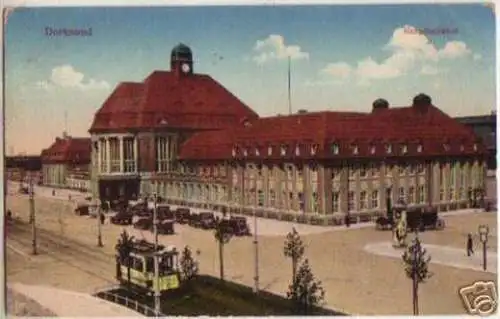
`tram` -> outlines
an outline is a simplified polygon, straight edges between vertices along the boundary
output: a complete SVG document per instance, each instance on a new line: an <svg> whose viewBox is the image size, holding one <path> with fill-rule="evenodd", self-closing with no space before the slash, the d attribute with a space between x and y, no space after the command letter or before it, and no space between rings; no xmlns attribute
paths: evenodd
<svg viewBox="0 0 500 319"><path fill-rule="evenodd" d="M168 246L158 245L157 250L153 244L143 240L132 242L131 248L128 252L128 256L117 254L116 259L116 278L123 287L139 291L138 292L153 295L157 288L161 294L180 288L180 274L178 262L178 252L174 246ZM155 280L154 255L158 255L159 273L159 279Z"/></svg>

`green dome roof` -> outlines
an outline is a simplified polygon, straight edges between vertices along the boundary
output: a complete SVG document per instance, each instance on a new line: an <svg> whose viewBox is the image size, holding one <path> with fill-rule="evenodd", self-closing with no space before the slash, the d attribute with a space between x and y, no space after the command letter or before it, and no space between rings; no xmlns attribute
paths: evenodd
<svg viewBox="0 0 500 319"><path fill-rule="evenodd" d="M179 57L192 59L192 52L190 48L182 43L180 43L172 49L171 56L173 58L177 58Z"/></svg>

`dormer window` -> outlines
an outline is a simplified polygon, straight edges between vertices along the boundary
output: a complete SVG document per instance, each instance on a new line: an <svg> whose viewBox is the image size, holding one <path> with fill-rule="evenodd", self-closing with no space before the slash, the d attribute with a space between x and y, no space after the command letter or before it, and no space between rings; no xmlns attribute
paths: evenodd
<svg viewBox="0 0 500 319"><path fill-rule="evenodd" d="M370 148L370 152L371 154L375 154L376 150L376 149L375 145L371 145Z"/></svg>
<svg viewBox="0 0 500 319"><path fill-rule="evenodd" d="M402 154L406 154L408 152L408 148L406 144L403 144L401 147L401 152Z"/></svg>
<svg viewBox="0 0 500 319"><path fill-rule="evenodd" d="M260 152L258 148L255 148L255 154L256 156L260 156Z"/></svg>
<svg viewBox="0 0 500 319"><path fill-rule="evenodd" d="M420 153L422 152L423 148L422 144L418 144L417 147L417 152Z"/></svg>
<svg viewBox="0 0 500 319"><path fill-rule="evenodd" d="M298 156L300 155L300 146L298 145L296 145L295 150L295 155Z"/></svg>
<svg viewBox="0 0 500 319"><path fill-rule="evenodd" d="M443 145L443 149L446 151L449 151L450 149L450 145L448 143L444 143Z"/></svg>
<svg viewBox="0 0 500 319"><path fill-rule="evenodd" d="M232 156L235 157L237 153L236 149L237 148L233 147L232 152Z"/></svg>
<svg viewBox="0 0 500 319"><path fill-rule="evenodd" d="M353 154L357 154L359 153L359 149L357 145L353 145L352 148Z"/></svg>
<svg viewBox="0 0 500 319"><path fill-rule="evenodd" d="M311 155L316 155L318 146L315 144L311 146Z"/></svg>
<svg viewBox="0 0 500 319"><path fill-rule="evenodd" d="M464 150L464 146L462 143L460 146L460 151L463 152Z"/></svg>
<svg viewBox="0 0 500 319"><path fill-rule="evenodd" d="M385 150L386 148L386 153L390 154L391 152L392 154L392 145L390 144L386 144Z"/></svg>
<svg viewBox="0 0 500 319"><path fill-rule="evenodd" d="M246 148L243 149L243 154L245 157L248 156L248 152Z"/></svg>
<svg viewBox="0 0 500 319"><path fill-rule="evenodd" d="M281 156L285 156L287 151L286 145L281 145L281 149L280 150Z"/></svg>
<svg viewBox="0 0 500 319"><path fill-rule="evenodd" d="M268 146L268 156L271 156L273 152L273 150L272 146Z"/></svg>
<svg viewBox="0 0 500 319"><path fill-rule="evenodd" d="M478 147L476 143L474 143L473 148L474 151L477 151L478 149Z"/></svg>
<svg viewBox="0 0 500 319"><path fill-rule="evenodd" d="M339 154L339 145L337 143L333 143L331 146L331 150L332 154L337 155Z"/></svg>

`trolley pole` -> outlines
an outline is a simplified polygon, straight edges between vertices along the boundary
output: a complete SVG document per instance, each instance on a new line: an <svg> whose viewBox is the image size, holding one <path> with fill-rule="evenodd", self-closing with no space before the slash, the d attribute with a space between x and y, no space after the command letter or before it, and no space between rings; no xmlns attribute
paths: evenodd
<svg viewBox="0 0 500 319"><path fill-rule="evenodd" d="M156 315L159 316L160 312L160 300L159 277L159 271L158 248L158 224L157 201L157 195L155 192L153 195L154 206L153 213L153 220L154 242L155 251L154 254L154 261L155 289L154 294L155 292L154 302Z"/></svg>
<svg viewBox="0 0 500 319"><path fill-rule="evenodd" d="M32 226L32 253L33 255L37 255L37 249L36 230L35 213L34 192L34 186L32 174L30 172L29 179L29 192L30 214L30 222Z"/></svg>
<svg viewBox="0 0 500 319"><path fill-rule="evenodd" d="M254 279L254 293L258 293L259 291L259 262L258 253L259 255L258 246L257 225L257 219L255 205L253 208L253 212L254 232L254 241L253 239L254 247L254 259L255 267L254 272L255 270Z"/></svg>

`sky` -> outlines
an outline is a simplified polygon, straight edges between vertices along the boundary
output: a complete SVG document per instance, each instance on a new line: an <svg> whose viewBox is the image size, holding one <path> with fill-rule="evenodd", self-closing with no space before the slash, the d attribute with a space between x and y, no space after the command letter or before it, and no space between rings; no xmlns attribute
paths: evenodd
<svg viewBox="0 0 500 319"><path fill-rule="evenodd" d="M194 57L194 72L210 75L263 117L288 113L288 57L290 57L292 110L370 111L372 102L378 98L386 98L393 107L408 106L415 95L423 92L432 97L433 104L451 116L490 114L496 107L496 87L495 16L492 8L483 4L392 5L343 5L175 7L115 7L19 8L9 13L5 31L5 150L7 154L16 153L37 154L65 130L72 136L87 136L94 114L120 82L140 82L155 70L169 70L170 49L181 42L192 48ZM92 29L87 36L49 36L50 29Z"/></svg>

